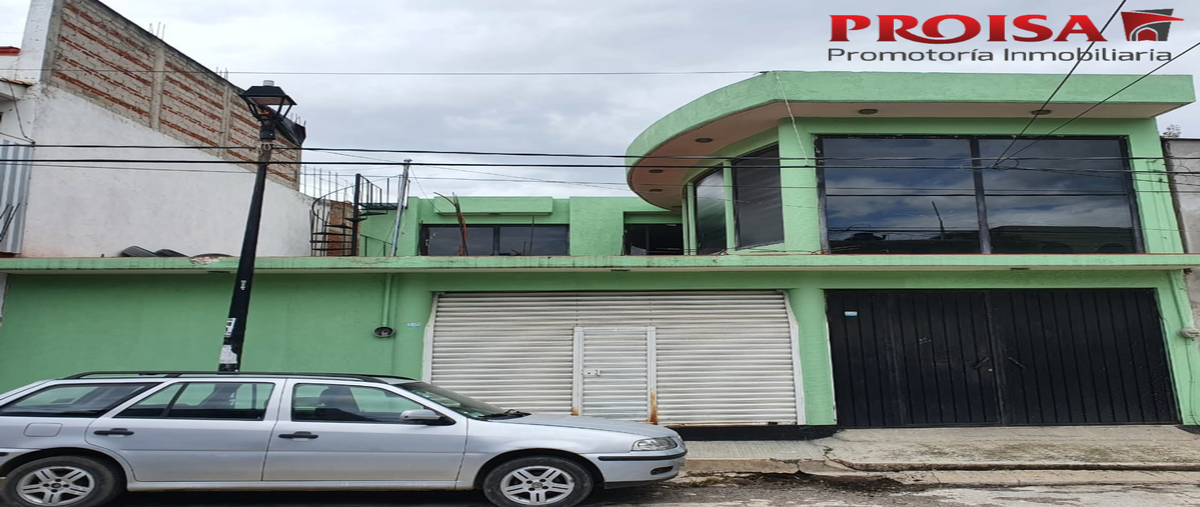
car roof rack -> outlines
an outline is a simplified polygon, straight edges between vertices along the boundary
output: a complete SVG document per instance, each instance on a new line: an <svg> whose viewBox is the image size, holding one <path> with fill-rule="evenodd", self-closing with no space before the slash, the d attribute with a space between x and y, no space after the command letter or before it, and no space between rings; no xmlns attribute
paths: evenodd
<svg viewBox="0 0 1200 507"><path fill-rule="evenodd" d="M342 373L304 372L249 372L243 371L237 372L225 371L98 371L86 372L64 377L63 380L88 378L93 377L151 377L168 378L218 376L277 376L300 377L318 377L340 379L350 379L378 383L389 383L383 379L397 379L411 381L416 379L394 375L377 375Z"/></svg>

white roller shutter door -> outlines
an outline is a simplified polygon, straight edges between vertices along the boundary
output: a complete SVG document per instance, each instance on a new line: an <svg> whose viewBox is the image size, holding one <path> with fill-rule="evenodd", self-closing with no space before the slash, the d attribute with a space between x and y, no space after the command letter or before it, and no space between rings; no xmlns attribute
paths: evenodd
<svg viewBox="0 0 1200 507"><path fill-rule="evenodd" d="M610 365L621 357L613 347L628 347L629 360L652 358L644 380L621 385L647 385L650 414L645 420L662 424L803 424L795 331L784 295L773 291L667 291L659 292L505 293L450 293L439 295L426 349L427 375L434 383L501 406L544 413L596 415L639 420L625 408L608 406L580 398L588 385L604 386L607 367L579 367L578 358L591 351L603 352L602 360ZM642 342L630 328L653 329Z"/></svg>

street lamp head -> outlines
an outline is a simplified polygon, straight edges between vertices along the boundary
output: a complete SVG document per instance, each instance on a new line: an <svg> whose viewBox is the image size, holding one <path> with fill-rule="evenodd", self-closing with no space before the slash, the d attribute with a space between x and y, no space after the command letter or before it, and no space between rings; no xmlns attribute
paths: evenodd
<svg viewBox="0 0 1200 507"><path fill-rule="evenodd" d="M240 95L249 107L252 115L261 122L272 120L285 117L292 106L296 105L295 101L279 87L275 86L273 81L267 80L261 85L251 87Z"/></svg>

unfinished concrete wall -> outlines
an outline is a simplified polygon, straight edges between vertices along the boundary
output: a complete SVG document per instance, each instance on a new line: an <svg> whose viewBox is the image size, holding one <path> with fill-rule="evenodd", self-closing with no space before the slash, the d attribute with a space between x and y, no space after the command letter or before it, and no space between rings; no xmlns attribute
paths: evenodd
<svg viewBox="0 0 1200 507"><path fill-rule="evenodd" d="M0 78L15 82L19 94L0 101L0 112L21 110L0 118L0 133L35 142L23 233L21 248L10 251L26 257L87 257L116 256L129 246L174 250L190 255L206 253L236 254L240 247L253 185L258 143L258 125L238 96L242 90L95 0L32 0L22 46L16 55L0 56ZM272 160L290 162L272 166L265 194L258 254L262 256L307 256L310 252L309 216L312 200L298 191L299 150L278 149ZM155 146L208 149L127 149L120 146ZM119 162L55 162L81 158ZM86 149L62 148L54 145L97 145ZM294 148L281 134L276 144ZM167 163L163 160L193 162L198 164Z"/></svg>
<svg viewBox="0 0 1200 507"><path fill-rule="evenodd" d="M45 84L65 89L119 115L158 131L191 146L244 148L213 150L220 158L235 162L252 163L256 158L258 125L238 96L242 90L96 0L57 0L62 3L48 26L48 68L52 69ZM271 179L298 189L299 163L272 165ZM273 161L298 162L300 153L295 150L276 150ZM278 141L286 147L296 147L281 136Z"/></svg>
<svg viewBox="0 0 1200 507"><path fill-rule="evenodd" d="M1172 173L1172 187L1176 202L1176 207L1184 246L1186 253L1200 253L1200 139L1164 139L1164 153L1167 157L1167 167ZM1187 276L1188 293L1194 316L1200 323L1200 270L1192 270Z"/></svg>

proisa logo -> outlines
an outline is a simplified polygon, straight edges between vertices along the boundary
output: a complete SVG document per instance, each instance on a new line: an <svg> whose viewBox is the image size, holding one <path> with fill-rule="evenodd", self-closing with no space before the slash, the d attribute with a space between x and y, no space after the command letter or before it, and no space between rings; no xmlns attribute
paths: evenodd
<svg viewBox="0 0 1200 507"><path fill-rule="evenodd" d="M953 44L972 40L986 33L987 42L1042 42L1047 41L1068 42L1068 36L1077 35L1076 41L1103 42L1107 41L1090 17L1085 15L1072 15L1062 24L1051 24L1047 15L1029 14L1012 17L1005 15L989 15L983 20L963 15L949 14L936 16L923 20L907 15L876 15L876 22L866 15L831 15L831 42L849 42L850 32L876 27L876 42L896 42L900 39L925 44ZM1171 16L1173 9L1122 12L1128 41L1166 41L1171 21L1183 21ZM943 34L944 29L962 30L961 34L951 37Z"/></svg>
<svg viewBox="0 0 1200 507"><path fill-rule="evenodd" d="M1167 41L1170 27L1172 21L1184 21L1180 18L1172 17L1173 9L1156 9L1121 13L1125 29L1126 41Z"/></svg>

